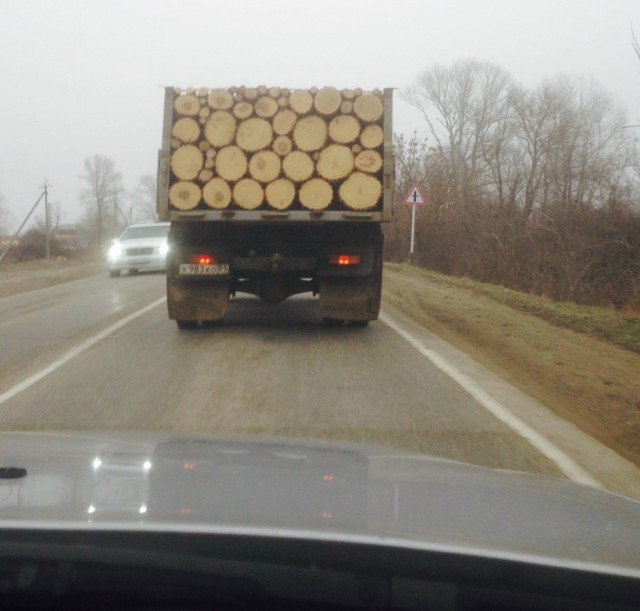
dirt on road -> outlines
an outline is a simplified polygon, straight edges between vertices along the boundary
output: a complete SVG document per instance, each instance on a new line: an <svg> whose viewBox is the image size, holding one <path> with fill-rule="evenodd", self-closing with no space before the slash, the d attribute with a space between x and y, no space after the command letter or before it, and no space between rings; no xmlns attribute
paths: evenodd
<svg viewBox="0 0 640 611"><path fill-rule="evenodd" d="M383 299L428 329L469 354L479 362L553 411L640 467L640 355L585 334L560 327L530 314L516 310L470 288L462 287L454 280L406 265L389 264L385 267Z"/></svg>

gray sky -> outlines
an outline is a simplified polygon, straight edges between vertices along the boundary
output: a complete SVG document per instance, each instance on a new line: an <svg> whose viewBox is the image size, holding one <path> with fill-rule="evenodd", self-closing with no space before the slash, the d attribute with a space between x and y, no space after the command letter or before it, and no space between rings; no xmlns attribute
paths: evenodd
<svg viewBox="0 0 640 611"><path fill-rule="evenodd" d="M640 60L633 54L630 27L633 22L640 38L640 2L636 0L406 0L231 1L203 0L82 0L20 1L0 0L0 188L15 228L39 196L44 176L52 183L51 200L61 202L65 222L72 222L83 212L78 200L84 159L96 153L112 157L123 176L125 188L132 191L142 174L155 174L157 151L161 141L163 85L188 86L276 85L290 88L331 85L338 87L403 88L433 63L448 65L458 59L474 58L499 64L525 86L534 87L544 78L564 74L593 77L629 110L629 123L640 123ZM394 130L406 132L426 129L419 114L395 96Z"/></svg>

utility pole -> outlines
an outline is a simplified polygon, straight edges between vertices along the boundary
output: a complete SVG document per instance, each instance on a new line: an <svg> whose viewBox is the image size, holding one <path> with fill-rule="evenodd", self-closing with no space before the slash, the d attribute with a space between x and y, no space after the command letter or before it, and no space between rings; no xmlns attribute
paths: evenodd
<svg viewBox="0 0 640 611"><path fill-rule="evenodd" d="M44 191L45 213L45 247L46 259L49 260L50 258L50 211L48 199L48 183L45 177L44 182Z"/></svg>

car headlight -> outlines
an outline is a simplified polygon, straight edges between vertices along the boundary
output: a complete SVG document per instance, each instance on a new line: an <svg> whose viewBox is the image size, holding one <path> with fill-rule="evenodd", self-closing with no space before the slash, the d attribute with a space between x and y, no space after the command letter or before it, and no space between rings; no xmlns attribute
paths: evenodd
<svg viewBox="0 0 640 611"><path fill-rule="evenodd" d="M120 244L119 243L115 243L109 248L108 255L109 259L113 260L118 258L122 253L122 248Z"/></svg>
<svg viewBox="0 0 640 611"><path fill-rule="evenodd" d="M168 243L165 242L159 246L159 253L163 255L165 255L168 253L169 249Z"/></svg>

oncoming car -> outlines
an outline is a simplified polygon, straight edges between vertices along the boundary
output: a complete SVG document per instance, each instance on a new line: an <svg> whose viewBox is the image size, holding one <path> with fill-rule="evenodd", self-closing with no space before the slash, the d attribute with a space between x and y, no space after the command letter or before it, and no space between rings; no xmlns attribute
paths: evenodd
<svg viewBox="0 0 640 611"><path fill-rule="evenodd" d="M166 256L168 251L167 236L171 223L149 223L147 224L135 224L127 227L119 239L115 240L108 252L108 262L110 277L118 277L122 271L126 270L131 274L139 271L166 270Z"/></svg>

